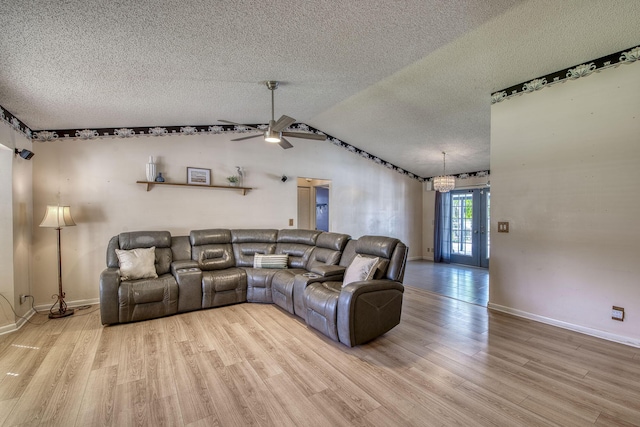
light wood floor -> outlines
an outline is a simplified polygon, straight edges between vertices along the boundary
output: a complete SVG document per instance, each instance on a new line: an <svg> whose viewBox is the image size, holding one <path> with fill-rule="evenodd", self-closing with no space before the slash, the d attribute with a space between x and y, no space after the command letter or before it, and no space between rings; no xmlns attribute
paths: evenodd
<svg viewBox="0 0 640 427"><path fill-rule="evenodd" d="M164 425L222 426L249 425L307 426L374 425L547 426L640 425L640 349L623 346L541 324L488 311L483 307L440 296L407 286L401 324L381 338L352 350L308 329L305 324L273 305L242 304L131 324L102 327L95 307L65 319L49 321L41 314L32 319L44 325L27 325L17 332L0 337L0 425L95 426Z"/></svg>
<svg viewBox="0 0 640 427"><path fill-rule="evenodd" d="M424 260L415 260L407 263L404 279L404 284L426 290L452 298L487 307L489 294L489 273L488 269L455 264L436 263Z"/></svg>

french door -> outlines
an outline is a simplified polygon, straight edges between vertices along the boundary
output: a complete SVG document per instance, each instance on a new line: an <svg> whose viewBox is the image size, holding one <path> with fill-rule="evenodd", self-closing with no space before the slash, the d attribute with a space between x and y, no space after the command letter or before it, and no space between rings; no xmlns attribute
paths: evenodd
<svg viewBox="0 0 640 427"><path fill-rule="evenodd" d="M451 192L451 262L456 263L488 268L489 264L490 244L489 226L490 220L490 192L488 188L483 189L463 190L455 190Z"/></svg>

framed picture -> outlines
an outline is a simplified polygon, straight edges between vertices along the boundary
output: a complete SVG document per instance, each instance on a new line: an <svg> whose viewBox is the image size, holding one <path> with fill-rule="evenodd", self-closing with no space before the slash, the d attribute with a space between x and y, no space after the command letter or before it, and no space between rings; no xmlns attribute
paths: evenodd
<svg viewBox="0 0 640 427"><path fill-rule="evenodd" d="M191 167L187 167L187 184L200 185L211 185L211 170L209 169Z"/></svg>

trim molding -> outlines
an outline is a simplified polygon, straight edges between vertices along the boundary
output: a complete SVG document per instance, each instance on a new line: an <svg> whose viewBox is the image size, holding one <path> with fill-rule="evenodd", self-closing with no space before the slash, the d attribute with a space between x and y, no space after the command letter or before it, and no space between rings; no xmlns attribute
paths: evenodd
<svg viewBox="0 0 640 427"><path fill-rule="evenodd" d="M547 324L602 339L634 347L640 348L640 339L635 339L624 336L611 333L570 323L550 318L508 307L489 302L487 306L488 309L535 321Z"/></svg>
<svg viewBox="0 0 640 427"><path fill-rule="evenodd" d="M74 308L87 305L99 305L99 298L88 299L71 301L66 301L69 308ZM39 305L34 307L38 312L45 313L49 311L52 306L49 304L45 304L43 305Z"/></svg>
<svg viewBox="0 0 640 427"><path fill-rule="evenodd" d="M32 317L36 314L36 311L40 313L46 313L51 307L50 303L44 305L34 306L31 310L24 315L24 318L20 318L16 323L10 324L0 327L0 335L1 335L17 331ZM99 298L94 298L92 299L79 300L67 302L68 308L73 308L86 305L99 305Z"/></svg>
<svg viewBox="0 0 640 427"><path fill-rule="evenodd" d="M640 46L618 52L578 65L536 78L528 82L524 82L496 92L491 95L491 104L499 103L506 99L521 95L525 93L531 93L558 83L563 83L569 80L575 80L579 78L586 77L595 72L600 72L606 69L612 68L616 68L622 64L630 64L640 60Z"/></svg>
<svg viewBox="0 0 640 427"><path fill-rule="evenodd" d="M36 311L32 308L22 317L19 318L17 322L0 327L0 335L6 334L12 332L19 330L32 316L36 314Z"/></svg>

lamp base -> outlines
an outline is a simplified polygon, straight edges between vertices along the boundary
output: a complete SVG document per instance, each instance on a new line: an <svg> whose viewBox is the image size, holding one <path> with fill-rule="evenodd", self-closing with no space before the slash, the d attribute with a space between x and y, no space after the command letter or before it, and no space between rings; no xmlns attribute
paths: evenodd
<svg viewBox="0 0 640 427"><path fill-rule="evenodd" d="M47 316L51 319L56 319L66 317L74 314L74 309L66 309L66 311L62 312L60 310L54 311L50 311L49 316Z"/></svg>

